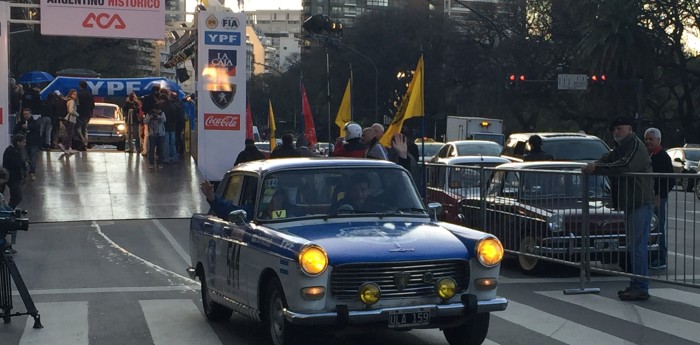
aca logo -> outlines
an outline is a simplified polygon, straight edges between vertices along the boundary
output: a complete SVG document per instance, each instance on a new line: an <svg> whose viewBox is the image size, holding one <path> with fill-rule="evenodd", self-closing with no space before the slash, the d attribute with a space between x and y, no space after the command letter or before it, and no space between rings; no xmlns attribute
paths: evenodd
<svg viewBox="0 0 700 345"><path fill-rule="evenodd" d="M221 68L225 68L228 72L229 76L236 76L237 56L237 51L233 50L229 50L211 49L209 52L209 57L208 62L211 67Z"/></svg>

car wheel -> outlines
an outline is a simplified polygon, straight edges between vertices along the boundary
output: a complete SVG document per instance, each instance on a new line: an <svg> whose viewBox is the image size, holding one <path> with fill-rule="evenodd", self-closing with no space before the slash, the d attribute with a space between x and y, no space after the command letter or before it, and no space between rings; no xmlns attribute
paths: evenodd
<svg viewBox="0 0 700 345"><path fill-rule="evenodd" d="M206 278L203 273L201 277L201 294L203 307L205 315L208 320L215 321L221 321L228 320L231 316L233 312L232 310L212 300L209 294L209 290L206 282Z"/></svg>
<svg viewBox="0 0 700 345"><path fill-rule="evenodd" d="M116 144L116 149L119 151L125 151L126 142L122 141L124 142L120 142Z"/></svg>
<svg viewBox="0 0 700 345"><path fill-rule="evenodd" d="M540 259L526 256L522 255L518 255L518 264L522 271L526 273L531 274L537 272L537 269L542 266ZM519 247L519 251L523 253L533 253L536 242L534 238L530 236L523 236L520 242Z"/></svg>
<svg viewBox="0 0 700 345"><path fill-rule="evenodd" d="M475 316L475 318L460 326L452 328L447 328L443 330L444 336L450 345L475 345L482 344L487 336L490 318L490 313L480 313Z"/></svg>
<svg viewBox="0 0 700 345"><path fill-rule="evenodd" d="M275 277L268 282L265 294L265 308L263 311L263 318L264 326L268 333L269 339L273 345L289 345L294 343L296 339L294 335L295 331L292 325L287 322L284 316L283 310L287 307L286 299L283 292L279 279Z"/></svg>

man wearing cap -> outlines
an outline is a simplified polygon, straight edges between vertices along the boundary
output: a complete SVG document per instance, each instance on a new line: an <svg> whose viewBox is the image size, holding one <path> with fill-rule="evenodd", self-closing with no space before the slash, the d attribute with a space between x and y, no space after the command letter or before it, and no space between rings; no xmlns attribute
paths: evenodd
<svg viewBox="0 0 700 345"><path fill-rule="evenodd" d="M260 160L265 159L264 154L257 148L253 139L245 139L245 146L244 150L240 152L234 164L234 166L242 163L256 160Z"/></svg>
<svg viewBox="0 0 700 345"><path fill-rule="evenodd" d="M600 159L583 167L581 171L585 174L607 175L614 179L619 180L617 184L617 193L614 201L626 214L626 229L628 254L631 261L631 273L641 276L648 276L648 241L652 216L653 184L650 177L634 176L610 176L626 173L652 173L651 161L644 144L634 133L634 123L632 119L625 117L618 117L609 125L618 146L612 151L603 155ZM618 297L622 300L630 301L639 300L646 300L650 298L648 291L648 280L641 278L632 278L629 287L618 292Z"/></svg>

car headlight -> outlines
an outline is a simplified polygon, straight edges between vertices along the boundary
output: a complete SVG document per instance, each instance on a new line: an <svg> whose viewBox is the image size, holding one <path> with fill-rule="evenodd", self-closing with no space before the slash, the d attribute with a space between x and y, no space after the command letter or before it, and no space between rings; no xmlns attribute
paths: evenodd
<svg viewBox="0 0 700 345"><path fill-rule="evenodd" d="M476 251L479 262L483 265L487 267L493 267L500 263L503 258L504 254L504 250L502 244L497 238L493 237L486 237L478 242Z"/></svg>
<svg viewBox="0 0 700 345"><path fill-rule="evenodd" d="M658 225L658 219L656 215L654 214L652 214L650 225L651 232L657 229Z"/></svg>
<svg viewBox="0 0 700 345"><path fill-rule="evenodd" d="M303 272L311 276L316 276L322 274L326 269L328 265L328 261L326 252L320 246L316 245L308 245L301 250L298 258L300 266Z"/></svg>
<svg viewBox="0 0 700 345"><path fill-rule="evenodd" d="M548 229L552 232L556 233L564 230L564 217L558 214L556 214L549 217L548 216L547 223Z"/></svg>
<svg viewBox="0 0 700 345"><path fill-rule="evenodd" d="M116 124L116 129L119 131L124 131L125 129L125 125L123 124L118 124L117 126Z"/></svg>

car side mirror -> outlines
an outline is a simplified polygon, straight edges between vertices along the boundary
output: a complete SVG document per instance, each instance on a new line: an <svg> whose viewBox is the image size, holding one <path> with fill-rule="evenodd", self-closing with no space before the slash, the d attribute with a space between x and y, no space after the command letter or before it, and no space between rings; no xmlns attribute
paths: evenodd
<svg viewBox="0 0 700 345"><path fill-rule="evenodd" d="M228 221L232 223L238 224L245 223L247 216L247 212L244 210L234 210L228 214Z"/></svg>
<svg viewBox="0 0 700 345"><path fill-rule="evenodd" d="M436 202L432 202L428 204L428 209L432 219L434 220L438 220L438 215L442 213L442 205Z"/></svg>

